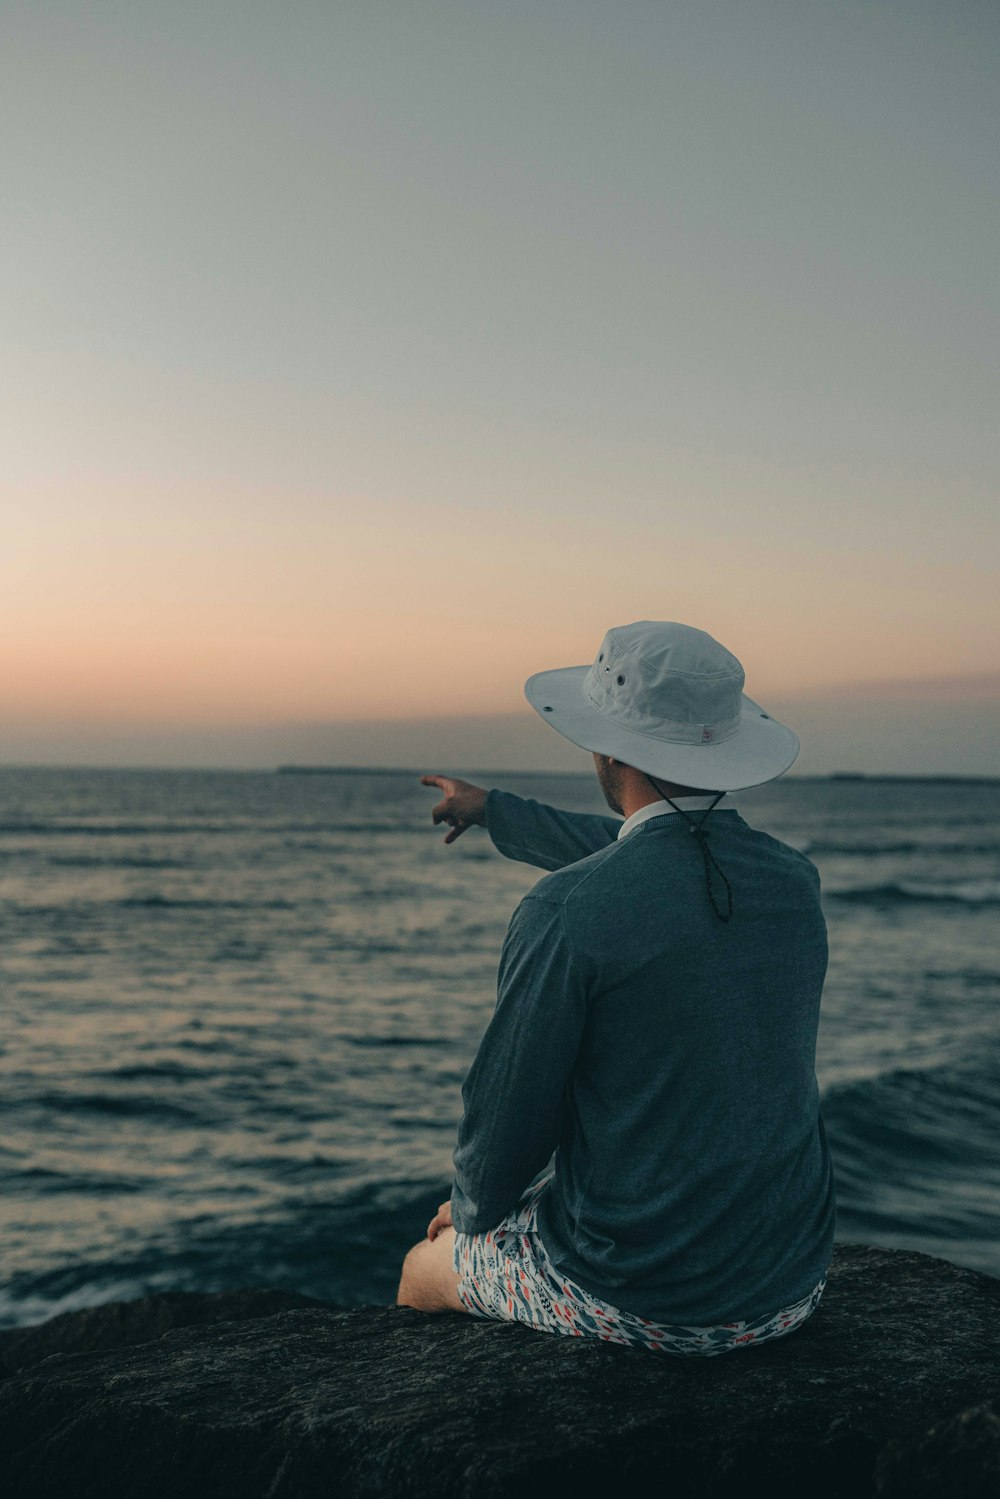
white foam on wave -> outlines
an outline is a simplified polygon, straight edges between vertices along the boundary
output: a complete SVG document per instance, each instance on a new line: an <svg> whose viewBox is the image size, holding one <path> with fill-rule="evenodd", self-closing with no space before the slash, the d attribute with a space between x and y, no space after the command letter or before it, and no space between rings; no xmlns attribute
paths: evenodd
<svg viewBox="0 0 1000 1499"><path fill-rule="evenodd" d="M152 1284L136 1279L119 1279L100 1286L88 1281L73 1290L60 1295L46 1296L37 1292L19 1296L7 1289L0 1290L0 1328L23 1327L38 1325L62 1314L85 1310L108 1303L133 1300L151 1293L155 1288Z"/></svg>

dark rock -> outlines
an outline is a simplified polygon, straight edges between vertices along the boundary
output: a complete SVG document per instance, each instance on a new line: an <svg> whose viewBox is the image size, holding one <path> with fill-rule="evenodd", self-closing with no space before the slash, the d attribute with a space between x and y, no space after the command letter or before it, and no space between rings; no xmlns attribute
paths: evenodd
<svg viewBox="0 0 1000 1499"><path fill-rule="evenodd" d="M995 1499L1000 1493L1000 1412L985 1402L934 1426L922 1437L911 1443L891 1442L881 1454L876 1465L876 1494L879 1499Z"/></svg>
<svg viewBox="0 0 1000 1499"><path fill-rule="evenodd" d="M0 1379L54 1355L117 1349L151 1341L176 1328L266 1317L283 1310L328 1305L311 1297L266 1288L238 1290L210 1295L183 1292L156 1294L137 1301L105 1304L55 1317L39 1325L0 1331Z"/></svg>
<svg viewBox="0 0 1000 1499"><path fill-rule="evenodd" d="M766 1494L769 1499L860 1499L874 1493L876 1461L891 1442L878 1470L884 1496L954 1491L899 1488L894 1474L933 1472L941 1431L953 1427L967 1436L945 1438L970 1459L970 1483L978 1482L975 1452L992 1462L985 1417L960 1415L1000 1395L1000 1281L926 1256L839 1244L823 1302L808 1324L785 1339L706 1360L685 1360L455 1315L431 1316L392 1307L339 1311L301 1308L254 1320L178 1329L142 1346L52 1358L12 1378L0 1390L0 1484L18 1498L108 1499L210 1496L214 1499L310 1499L314 1496L547 1496L575 1487L579 1493L652 1491L679 1497Z"/></svg>

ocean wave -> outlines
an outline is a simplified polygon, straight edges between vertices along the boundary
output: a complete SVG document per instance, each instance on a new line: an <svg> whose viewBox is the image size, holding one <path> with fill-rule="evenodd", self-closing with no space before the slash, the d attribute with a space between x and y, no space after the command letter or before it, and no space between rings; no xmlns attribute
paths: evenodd
<svg viewBox="0 0 1000 1499"><path fill-rule="evenodd" d="M157 1063L123 1065L98 1071L90 1075L97 1078L118 1082L167 1082L172 1084L190 1082L201 1083L208 1078L218 1076L218 1069L192 1066L188 1064L164 1061Z"/></svg>
<svg viewBox="0 0 1000 1499"><path fill-rule="evenodd" d="M404 1047L418 1047L425 1046L440 1047L441 1041L438 1036L410 1036L398 1034L388 1035L352 1036L345 1037L346 1042L355 1047L363 1048Z"/></svg>
<svg viewBox="0 0 1000 1499"><path fill-rule="evenodd" d="M811 855L829 857L868 857L922 855L934 856L943 855L1000 855L1000 841L983 842L959 841L942 842L909 840L892 842L842 843L831 841L817 841L799 840L793 844L798 849Z"/></svg>
<svg viewBox="0 0 1000 1499"><path fill-rule="evenodd" d="M65 1311L166 1291L223 1291L250 1284L298 1291L343 1306L391 1303L405 1252L418 1239L451 1185L443 1180L386 1181L360 1184L339 1183L337 1190L321 1198L306 1193L287 1209L271 1212L254 1211L252 1223L211 1217L184 1220L154 1236L136 1252L88 1260L72 1253L52 1266L12 1274L0 1290L0 1326L29 1325Z"/></svg>
<svg viewBox="0 0 1000 1499"><path fill-rule="evenodd" d="M853 1117L878 1125L885 1116L885 1105L891 1103L893 1111L902 1104L911 1118L941 1116L950 1134L963 1112L969 1111L981 1121L983 1109L1000 1111L1000 1055L995 1048L984 1048L981 1052L963 1059L922 1067L894 1067L870 1077L834 1084L824 1090L822 1097L824 1114L832 1113L842 1120ZM959 1151L963 1144L960 1128L956 1134Z"/></svg>
<svg viewBox="0 0 1000 1499"><path fill-rule="evenodd" d="M1000 973L974 968L956 970L926 969L925 978L936 981L962 985L968 988L1000 988Z"/></svg>
<svg viewBox="0 0 1000 1499"><path fill-rule="evenodd" d="M252 835L262 837L292 835L333 836L343 834L429 836L432 830L425 820L379 822L375 816L361 820L339 820L326 822L206 821L186 821L91 823L76 821L0 820L0 835L28 835L40 837L116 837L206 834ZM325 850L326 844L318 844L318 848Z"/></svg>
<svg viewBox="0 0 1000 1499"><path fill-rule="evenodd" d="M250 901L198 898L176 898L155 894L141 896L131 896L113 900L72 900L61 903L41 902L9 902L6 907L8 914L35 921L55 920L61 923L90 923L103 912L118 910L237 911L297 910L314 902L306 901L295 902L282 899Z"/></svg>
<svg viewBox="0 0 1000 1499"><path fill-rule="evenodd" d="M121 1174L69 1172L34 1167L9 1174L4 1181L5 1189L28 1197L38 1189L44 1197L63 1194L75 1197L106 1195L113 1196L146 1194L149 1189L148 1177L128 1177Z"/></svg>
<svg viewBox="0 0 1000 1499"><path fill-rule="evenodd" d="M1000 880L971 880L952 884L937 882L901 881L869 886L861 886L825 890L826 897L837 901L887 906L918 901L951 903L975 907L985 905L1000 904Z"/></svg>
<svg viewBox="0 0 1000 1499"><path fill-rule="evenodd" d="M39 1109L57 1115L61 1113L108 1116L126 1119L135 1118L143 1121L178 1122L188 1125L203 1121L203 1112L196 1106L188 1106L146 1092L138 1095L75 1092L63 1094L52 1093L40 1094L32 1101Z"/></svg>
<svg viewBox="0 0 1000 1499"><path fill-rule="evenodd" d="M127 897L109 904L122 908L201 910L294 910L301 904L283 899L259 901L239 901L198 898L194 899L173 898L152 894L147 896Z"/></svg>
<svg viewBox="0 0 1000 1499"><path fill-rule="evenodd" d="M1000 1205L1000 1163L995 1146L1000 1123L1000 1056L986 1047L976 1058L920 1069L897 1068L876 1077L830 1087L822 1097L822 1111L836 1173L838 1236L899 1245L907 1243L947 1257L961 1244L962 1260L997 1273L996 1221Z"/></svg>
<svg viewBox="0 0 1000 1499"><path fill-rule="evenodd" d="M115 854L107 857L91 855L68 856L50 855L43 862L51 867L68 868L93 868L105 870L122 869L176 870L196 867L192 861L172 859L147 858Z"/></svg>
<svg viewBox="0 0 1000 1499"><path fill-rule="evenodd" d="M260 825L255 823L240 825L216 822L179 822L171 820L137 823L126 822L104 823L88 823L76 821L12 821L0 822L0 834L16 834L46 837L63 837L76 836L93 837L144 836L245 831L250 832L262 831Z"/></svg>
<svg viewBox="0 0 1000 1499"><path fill-rule="evenodd" d="M0 1329L33 1326L63 1314L85 1310L112 1302L133 1300L163 1288L152 1279L133 1274L127 1274L111 1279L104 1279L98 1283L92 1278L82 1279L65 1291L21 1293L18 1288L0 1288Z"/></svg>

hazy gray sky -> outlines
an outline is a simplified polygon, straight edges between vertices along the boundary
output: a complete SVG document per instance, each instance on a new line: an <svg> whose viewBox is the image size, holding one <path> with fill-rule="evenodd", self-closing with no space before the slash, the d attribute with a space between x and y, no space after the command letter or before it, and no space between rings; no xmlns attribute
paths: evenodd
<svg viewBox="0 0 1000 1499"><path fill-rule="evenodd" d="M1000 770L997 742L1000 296L999 7L973 0L683 3L386 3L99 0L39 5L8 0L0 10L4 421L0 759L248 763L301 757L394 759L376 720L465 719L470 763L495 764L497 724L519 714L517 763L531 763L536 733L519 688L532 670L591 659L607 626L643 617L681 619L713 632L745 660L752 695L794 708L837 693L835 768ZM907 682L889 708L863 684Z"/></svg>

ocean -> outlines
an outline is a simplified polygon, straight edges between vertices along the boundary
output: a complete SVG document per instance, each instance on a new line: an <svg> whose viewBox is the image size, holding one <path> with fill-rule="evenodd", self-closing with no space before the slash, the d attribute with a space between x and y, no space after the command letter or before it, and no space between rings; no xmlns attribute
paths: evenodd
<svg viewBox="0 0 1000 1499"><path fill-rule="evenodd" d="M0 1325L30 1324L69 1309L166 1290L212 1291L246 1285L279 1286L347 1305L392 1301L401 1257L447 1193L462 1079L491 1013L499 949L511 910L540 873L502 859L478 829L446 848L429 815L438 793L419 786L418 772L324 774L26 769L0 771L0 961L3 1087ZM810 854L820 869L832 949L816 1065L838 1182L837 1238L919 1250L1000 1276L1000 782L788 779L732 798L746 820ZM489 775L480 781L571 809L605 811L591 776Z"/></svg>

